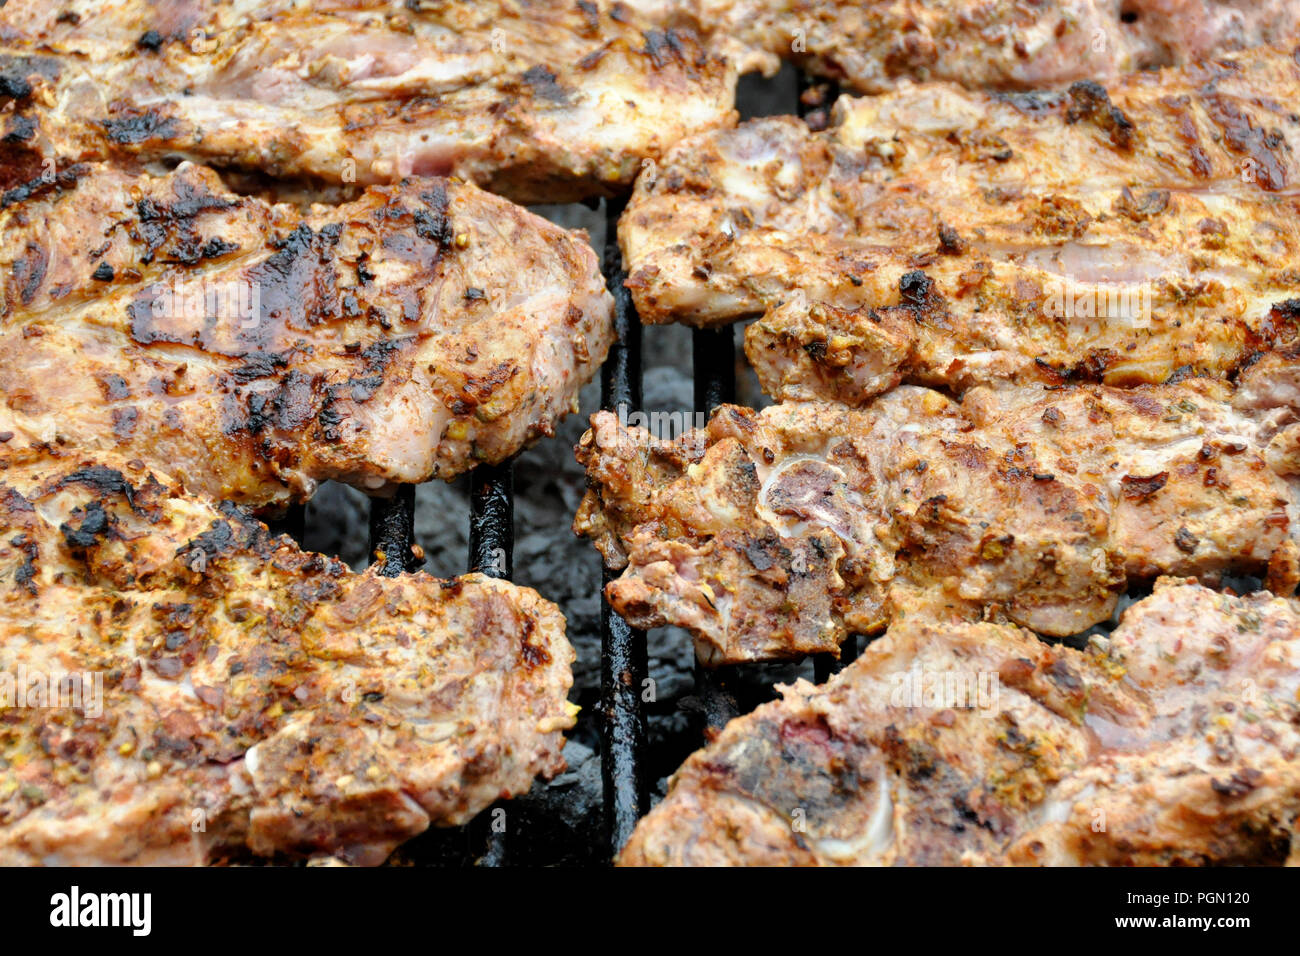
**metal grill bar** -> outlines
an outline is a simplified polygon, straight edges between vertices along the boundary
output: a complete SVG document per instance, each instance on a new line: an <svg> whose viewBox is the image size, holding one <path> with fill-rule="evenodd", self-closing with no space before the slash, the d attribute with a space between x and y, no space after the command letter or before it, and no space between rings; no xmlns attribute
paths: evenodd
<svg viewBox="0 0 1300 956"><path fill-rule="evenodd" d="M513 466L510 461L499 465L481 465L471 473L471 518L469 540L469 570L495 578L510 579L513 575L514 514L513 501Z"/></svg>
<svg viewBox="0 0 1300 956"><path fill-rule="evenodd" d="M721 329L693 329L694 399L696 408L710 414L720 405L735 401L735 329L729 325ZM737 702L727 688L727 674L704 666L697 659L694 668L696 690L707 728L719 729L738 714Z"/></svg>
<svg viewBox="0 0 1300 956"><path fill-rule="evenodd" d="M645 632L633 628L607 604L602 588L601 611L602 647L601 672L601 712L602 776L606 833L612 857L628 840L637 822L648 808L648 792L645 775L644 756L647 729L641 696L648 669ZM641 408L642 396L641 324L623 280L627 278L617 240L617 223L625 202L607 199L604 267L609 289L615 300L614 322L615 342L602 370L601 404L604 409L629 412ZM605 568L601 582L606 585L614 576Z"/></svg>
<svg viewBox="0 0 1300 956"><path fill-rule="evenodd" d="M375 498L371 500L370 521L370 545L372 561L383 561L379 573L389 577L396 577L404 573L417 570L423 566L424 558L416 555L414 530L415 490L414 485L400 485L392 498Z"/></svg>
<svg viewBox="0 0 1300 956"><path fill-rule="evenodd" d="M513 468L510 462L494 466L480 466L470 474L471 501L469 569L496 578L509 578L513 572ZM391 577L418 570L425 562L416 548L414 529L415 509L415 488L411 485L398 486L393 498L372 498L370 516L370 539L372 558L380 564L380 574ZM506 863L506 832L494 832L495 806L477 817L466 831L470 844L485 847L476 862L483 866L500 866Z"/></svg>
<svg viewBox="0 0 1300 956"><path fill-rule="evenodd" d="M513 495L513 463L508 461L498 465L480 465L470 474L471 508L468 563L470 571L501 579L510 579L513 575L514 518ZM476 862L480 866L495 867L504 866L507 861L507 831L497 832L492 825L498 815L494 812L501 804L495 804L476 819L476 824L484 828L485 852Z"/></svg>

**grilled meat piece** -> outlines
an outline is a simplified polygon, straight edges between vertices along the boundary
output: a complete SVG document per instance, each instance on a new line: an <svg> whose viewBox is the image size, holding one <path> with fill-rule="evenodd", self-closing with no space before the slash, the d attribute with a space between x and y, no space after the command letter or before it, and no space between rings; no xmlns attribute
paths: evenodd
<svg viewBox="0 0 1300 956"><path fill-rule="evenodd" d="M593 3L430 3L329 0L306 5L288 0L256 4L185 0L61 5L56 9L43 0L10 0L0 14L0 98L16 103L9 123L22 123L27 148L45 157L89 160L124 151L149 159L179 157L337 183L374 184L417 174L461 177L523 202L557 202L619 192L631 183L643 163L686 134L734 123L735 68L707 51L690 34L662 28L622 7Z"/></svg>
<svg viewBox="0 0 1300 956"><path fill-rule="evenodd" d="M1300 120L1291 105L1300 97L1300 53L1263 49L1175 71L1132 76L1107 92L1095 83L1079 83L1063 94L987 95L934 83L878 98L838 100L831 129L815 134L793 118L766 118L683 142L639 184L619 227L634 299L644 319L708 326L761 314L746 334L746 351L766 391L780 399L861 402L901 381L961 388L997 379L1098 381L1118 385L1162 382L1178 370L1226 376L1255 351L1292 345L1300 312Z"/></svg>
<svg viewBox="0 0 1300 956"><path fill-rule="evenodd" d="M1219 53L1295 38L1300 34L1300 11L1291 0L1037 0L1029 4L1000 0L726 0L669 0L669 6L694 17L715 45L747 69L761 69L772 75L784 58L864 93L882 93L907 80L944 80L975 87L1025 89L1066 84L1082 79L1107 81L1136 70L1201 61Z"/></svg>
<svg viewBox="0 0 1300 956"><path fill-rule="evenodd" d="M679 625L694 634L700 659L712 665L837 651L846 633L876 633L901 616L1008 620L1048 635L1075 635L1110 617L1129 582L1175 573L1215 583L1223 573L1267 575L1274 591L1289 595L1299 580L1300 404L1276 405L1285 395L1300 401L1296 364L1260 365L1235 397L1224 384L1200 379L1158 388L972 389L960 406L936 391L901 385L862 411L834 404L786 403L759 412L724 405L702 429L665 442L602 411L577 449L590 483L574 530L593 539L610 569L624 569L605 591L613 607L636 627Z"/></svg>
<svg viewBox="0 0 1300 956"><path fill-rule="evenodd" d="M427 177L369 189L354 203L307 212L229 193L211 170L186 163L166 176L132 175L116 167L87 163L66 168L5 199L0 219L0 432L11 432L8 448L52 444L137 458L182 481L190 492L265 507L308 497L320 479L340 479L374 492L394 483L453 476L485 461L500 462L542 434L548 436L603 360L612 339L610 298L585 235L567 232L471 185Z"/></svg>
<svg viewBox="0 0 1300 956"><path fill-rule="evenodd" d="M303 552L236 508L188 496L134 463L6 449L0 479L0 787L0 864L172 864L209 862L233 854L332 854L354 863L380 863L396 845L432 825L461 825L492 802L562 770L562 731L572 725L570 649L559 610L530 590L477 575L442 581L420 573L387 579L372 570L356 575L336 560Z"/></svg>
<svg viewBox="0 0 1300 956"><path fill-rule="evenodd" d="M667 798L641 822L619 858L622 865L1073 865L1280 864L1286 860L1300 810L1300 618L1293 603L1268 594L1231 597L1191 584L1164 580L1152 596L1129 608L1117 630L1082 651L1046 645L1015 627L985 623L945 624L910 618L896 624L855 663L819 688L802 681L782 689L784 697L730 723L717 740L690 758L673 778Z"/></svg>

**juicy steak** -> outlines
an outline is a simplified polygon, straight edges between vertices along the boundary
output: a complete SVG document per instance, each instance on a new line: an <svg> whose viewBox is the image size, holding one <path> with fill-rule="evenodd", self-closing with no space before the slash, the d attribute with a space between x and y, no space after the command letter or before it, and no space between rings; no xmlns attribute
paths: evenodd
<svg viewBox="0 0 1300 956"><path fill-rule="evenodd" d="M179 157L338 184L388 182L409 174L457 175L521 201L552 202L618 192L671 145L688 134L731 125L737 70L773 71L784 57L870 93L890 88L903 79L949 80L978 87L1028 88L1086 79L1110 80L1129 70L1202 59L1214 53L1294 37L1300 13L1282 0L1249 4L1224 0L1062 0L1026 6L996 2L759 3L729 0L634 0L617 3L414 2L347 0L218 3L213 0L132 0L111 4L10 0L0 12L0 96L17 104L7 151L30 165L45 159L93 160L124 151L150 159Z"/></svg>
<svg viewBox="0 0 1300 956"><path fill-rule="evenodd" d="M706 428L666 442L601 411L578 448L590 487L574 527L595 542L610 569L624 569L606 591L612 606L636 627L679 625L693 633L701 659L713 665L837 651L846 633L877 633L898 618L925 615L938 620L1005 619L1049 635L1075 635L1110 617L1129 582L1173 573L1215 582L1225 573L1266 575L1275 592L1290 595L1300 577L1300 431L1296 363L1262 363L1234 396L1225 385L1204 380L1136 389L1081 386L1046 392L1036 389L972 390L960 406L934 390L901 385L862 411L834 404L786 403L759 412L723 405Z"/></svg>
<svg viewBox="0 0 1300 956"><path fill-rule="evenodd" d="M1082 79L1107 81L1133 71L1203 60L1215 54L1300 37L1300 9L1290 0L1036 0L1026 3L992 0L683 0L668 5L694 17L716 46L744 66L774 74L782 58L862 92L882 93L908 80L943 80L986 89L1028 89L1062 85Z"/></svg>
<svg viewBox="0 0 1300 956"><path fill-rule="evenodd" d="M950 625L907 619L822 687L801 681L783 689L784 697L730 723L717 740L689 759L673 778L667 798L641 822L619 859L623 865L939 865L1004 864L1070 865L1277 864L1287 860L1300 812L1300 618L1293 603L1262 593L1239 599L1171 580L1127 611L1118 629L1082 652L1046 645L1014 627L980 623Z"/></svg>
<svg viewBox="0 0 1300 956"><path fill-rule="evenodd" d="M619 227L632 293L644 319L712 326L759 314L746 334L746 351L766 391L780 399L862 402L902 380L961 389L997 379L1098 381L1119 385L1162 382L1178 370L1222 376L1235 371L1253 352L1294 344L1300 309L1300 167L1300 51L1258 50L1196 66L1127 78L1107 92L1095 83L1078 83L1066 93L996 96L939 84L913 87L880 98L838 100L831 129L815 134L793 118L768 118L687 140L640 181Z"/></svg>
<svg viewBox="0 0 1300 956"><path fill-rule="evenodd" d="M331 183L379 184L411 175L451 175L469 180L520 201L555 202L616 193L632 182L642 164L688 133L734 123L735 68L707 51L689 34L660 28L624 7L590 3L415 3L344 0L216 3L212 0L132 0L110 4L11 0L0 12L0 101L11 100L23 147L32 157L89 160L124 151L148 159L176 157L253 169L278 177L308 177Z"/></svg>
<svg viewBox="0 0 1300 956"><path fill-rule="evenodd" d="M441 582L421 573L393 578L349 572L339 561L304 552L236 509L186 495L135 464L6 450L0 475L0 776L0 864L170 864L207 862L231 854L332 854L355 863L380 863L396 845L432 825L459 825L496 800L562 770L562 731L574 723L567 697L573 656L558 609L530 590L476 575Z"/></svg>
<svg viewBox="0 0 1300 956"><path fill-rule="evenodd" d="M80 163L11 191L0 203L0 428L9 449L50 445L143 460L196 493L262 507L308 497L321 479L339 479L375 492L392 483L451 477L480 463L502 461L540 435L549 435L603 360L612 339L610 298L586 236L567 232L471 185L429 177L370 189L354 202L307 212L233 194L206 168L185 164L166 176L136 175L113 166Z"/></svg>

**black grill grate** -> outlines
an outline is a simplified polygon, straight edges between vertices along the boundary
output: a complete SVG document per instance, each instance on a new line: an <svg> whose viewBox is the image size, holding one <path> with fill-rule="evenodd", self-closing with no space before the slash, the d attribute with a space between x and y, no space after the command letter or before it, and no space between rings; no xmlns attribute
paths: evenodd
<svg viewBox="0 0 1300 956"><path fill-rule="evenodd" d="M642 695L648 673L645 632L631 628L601 596L600 737L606 844L611 858L625 843L649 804L646 766L647 722ZM627 200L606 200L605 276L615 303L614 326L616 338L602 371L601 407L627 414L642 408L641 324L624 281L627 277L617 239L617 223ZM506 580L513 575L513 473L511 463L479 467L470 474L471 503L468 569ZM425 563L414 537L415 487L400 486L392 498L375 498L371 503L370 536L372 559L384 561L380 572L390 576L418 570ZM736 330L732 325L719 330L703 329L693 331L694 397L696 409L709 413L720 405L736 400ZM739 677L740 667L708 668L695 664L696 697L707 730L719 728L738 714L737 694L729 688ZM480 823L493 817L491 808L465 829L472 858L478 865L503 865L506 861L506 835ZM813 82L799 76L797 112L815 129L824 127L837 90L830 84ZM813 662L819 682L857 655L857 640L846 640L841 661L820 654ZM301 538L301 511L291 513L286 523L297 521ZM605 571L602 582L606 585L613 575Z"/></svg>
<svg viewBox="0 0 1300 956"><path fill-rule="evenodd" d="M604 794L611 854L618 853L648 805L644 763L646 724L639 693L645 675L645 634L630 628L602 597L602 729ZM619 339L606 365L602 382L602 407L617 411L620 405L630 411L641 405L640 322L623 282L626 276L617 242L617 221L624 205L612 202L607 205L605 264L609 286L616 299L616 331ZM717 406L736 401L736 327L693 330L694 400L696 409L710 414ZM718 729L740 712L731 684L740 683L740 667L708 668L695 663L695 696L704 719L705 732ZM813 81L799 75L797 111L814 130L824 128L838 90L833 84ZM857 655L858 641L852 636L845 641L839 661L829 654L814 657L815 678L820 683Z"/></svg>
<svg viewBox="0 0 1300 956"><path fill-rule="evenodd" d="M468 569L491 577L509 579L513 572L513 469L510 461L499 465L480 465L470 474L471 506ZM370 517L370 543L372 560L380 563L380 573L392 577L419 570L424 565L424 558L415 539L415 487L402 484L391 498L372 498ZM419 848L407 851L414 861L474 863L481 866L501 866L507 862L507 830L498 831L494 824L500 816L495 805L478 816L463 832L462 850L422 852ZM438 841L432 836L423 843L426 847Z"/></svg>
<svg viewBox="0 0 1300 956"><path fill-rule="evenodd" d="M642 703L642 691L648 670L645 632L633 628L609 606L601 590L601 720L602 776L606 837L612 852L624 845L640 817L648 809L648 792L645 775L646 719ZM601 408L628 413L639 409L642 401L641 326L628 290L623 285L626 276L617 239L617 222L625 204L611 200L606 203L605 275L615 302L614 323L615 341L602 371ZM613 577L607 569L602 574L602 586Z"/></svg>
<svg viewBox="0 0 1300 956"><path fill-rule="evenodd" d="M402 485L397 488L392 498L372 498L370 517L370 552L372 560L380 563L380 574L390 577L417 570L423 565L423 558L416 555L414 530L415 488L411 485Z"/></svg>
<svg viewBox="0 0 1300 956"><path fill-rule="evenodd" d="M735 364L735 329L729 325L721 329L695 329L692 334L695 407L707 415L720 405L734 402L736 387ZM732 669L712 669L704 667L697 659L694 670L697 698L703 713L706 730L720 729L739 712L735 697L728 689L728 679L733 673Z"/></svg>

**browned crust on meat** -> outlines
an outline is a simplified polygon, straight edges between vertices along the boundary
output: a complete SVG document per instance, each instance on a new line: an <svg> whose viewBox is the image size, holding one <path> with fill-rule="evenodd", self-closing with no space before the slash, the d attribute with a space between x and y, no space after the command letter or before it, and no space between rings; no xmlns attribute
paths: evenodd
<svg viewBox="0 0 1300 956"><path fill-rule="evenodd" d="M289 856L328 853L359 863L380 863L397 844L433 825L459 825L500 797L526 791L536 776L552 776L563 768L561 732L574 722L566 697L573 657L558 609L528 589L474 575L444 582L422 574L387 579L374 570L355 575L337 560L301 551L232 505L215 506L171 488L136 463L17 453L0 473L0 672L10 679L10 696L0 717L0 861L7 863L201 863L237 854ZM84 673L102 680L102 700L91 707L91 677L79 706L14 703L14 684L29 676Z"/></svg>
<svg viewBox="0 0 1300 956"><path fill-rule="evenodd" d="M306 213L229 192L211 170L187 164L158 178L98 164L69 167L65 179L4 199L0 225L0 429L16 434L8 446L96 449L146 461L195 492L267 507L306 497L322 479L342 479L374 492L394 483L452 477L483 462L501 462L540 436L549 436L603 360L612 339L610 299L585 236L564 230L467 184L427 177L371 188L356 201Z"/></svg>
<svg viewBox="0 0 1300 956"><path fill-rule="evenodd" d="M9 99L38 127L22 146L26 152L64 161L130 156L145 160L178 156L212 164L345 185L393 182L411 174L457 176L521 202L562 202L622 192L642 168L684 135L734 123L735 65L707 49L689 29L658 22L623 4L475 2L446 4L319 2L306 9L287 0L238 7L210 2L128 0L73 18L56 19L46 4L14 0L0 11L0 79L0 99Z"/></svg>
<svg viewBox="0 0 1300 956"><path fill-rule="evenodd" d="M641 179L619 227L631 292L644 319L710 326L759 315L746 332L746 351L766 391L778 399L864 402L901 380L961 389L992 381L1095 381L1122 386L1159 383L1186 373L1229 377L1258 351L1295 346L1300 277L1295 265L1300 251L1300 121L1289 104L1300 96L1300 64L1287 47L1254 50L1175 70L1129 76L1108 87L1081 81L1066 91L997 96L940 84L910 87L880 98L838 100L831 129L815 133L793 118L767 118L686 140Z"/></svg>
<svg viewBox="0 0 1300 956"><path fill-rule="evenodd" d="M1151 596L1128 610L1116 632L1081 651L1047 645L1017 628L983 623L945 625L916 619L898 622L855 663L819 688L802 681L781 689L784 697L730 723L716 740L689 758L671 781L667 798L642 820L618 859L622 865L1132 865L1280 864L1288 858L1300 810L1300 737L1296 730L1300 620L1293 604L1263 593L1240 599L1168 579Z"/></svg>
<svg viewBox="0 0 1300 956"><path fill-rule="evenodd" d="M1296 585L1297 428L1292 425L1297 387L1290 363L1264 362L1237 392L1205 380L1128 390L1084 385L1045 392L1029 389L973 390L961 406L936 392L901 385L861 412L836 405L787 403L756 412L727 405L715 413L706 432L689 432L669 446L637 428L622 427L612 413L598 413L578 452L591 485L574 528L594 539L609 568L623 571L606 589L612 606L638 627L677 625L692 631L702 657L714 664L835 651L846 633L875 633L900 616L922 613L944 619L1006 619L1054 636L1076 634L1109 617L1128 583L1176 573L1216 583L1223 574L1269 574L1272 588L1289 595Z"/></svg>

